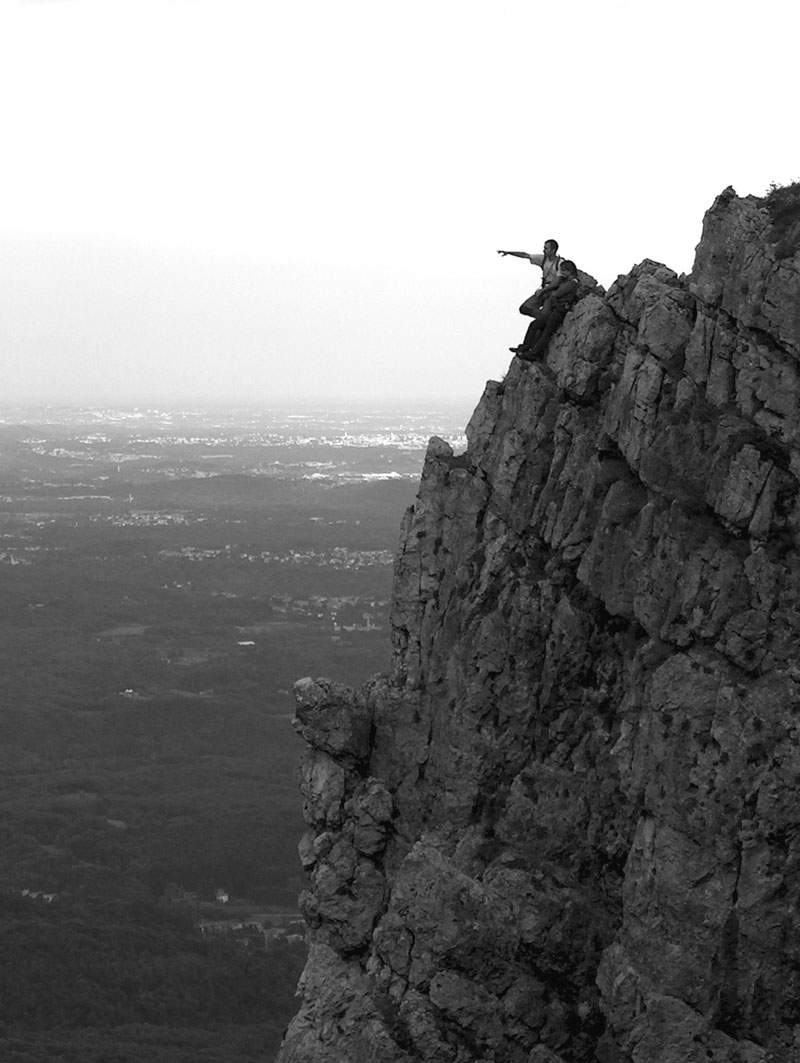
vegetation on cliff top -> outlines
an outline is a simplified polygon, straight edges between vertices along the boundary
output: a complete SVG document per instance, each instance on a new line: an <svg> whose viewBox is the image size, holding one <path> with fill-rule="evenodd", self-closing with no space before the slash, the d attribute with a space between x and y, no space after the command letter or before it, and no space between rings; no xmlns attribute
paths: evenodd
<svg viewBox="0 0 800 1063"><path fill-rule="evenodd" d="M790 257L800 250L800 180L787 185L780 185L774 182L770 185L769 190L764 199L772 223L768 238L775 246L776 257L780 259Z"/></svg>

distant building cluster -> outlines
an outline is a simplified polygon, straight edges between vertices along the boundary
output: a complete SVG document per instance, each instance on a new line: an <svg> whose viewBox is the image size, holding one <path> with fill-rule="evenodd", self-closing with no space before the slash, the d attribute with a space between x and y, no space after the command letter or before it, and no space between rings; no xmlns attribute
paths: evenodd
<svg viewBox="0 0 800 1063"><path fill-rule="evenodd" d="M295 921L287 926L272 925L274 917L258 915L241 920L231 919L202 919L196 925L203 937L224 937L246 947L261 946L268 949L278 943L285 943L291 945L303 945L306 939L306 928L299 916L295 917Z"/></svg>
<svg viewBox="0 0 800 1063"><path fill-rule="evenodd" d="M295 565L306 565L343 570L357 570L377 566L387 566L393 563L393 552L388 550L354 550L344 547L338 547L325 551L318 551L311 549L299 551L292 550L275 553L268 551L262 551L258 553L235 553L231 546L213 549L185 546L174 549L161 549L156 556L162 560L184 559L199 563L225 558L232 558L252 564L268 564L273 563Z"/></svg>
<svg viewBox="0 0 800 1063"><path fill-rule="evenodd" d="M196 891L187 890L172 883L167 888L165 896L171 903L190 907L197 913L202 913L195 921L195 926L204 937L224 937L244 946L269 948L278 943L293 945L302 945L306 939L307 926L298 912L253 912L246 901L232 897L226 888L216 888L213 901L201 901ZM237 917L223 917L222 913L229 905L239 910Z"/></svg>
<svg viewBox="0 0 800 1063"><path fill-rule="evenodd" d="M188 525L192 523L203 523L207 521L207 517L197 517L190 519L186 513L154 510L130 510L127 514L104 516L96 515L92 517L93 522L107 521L117 527L158 527L182 525Z"/></svg>
<svg viewBox="0 0 800 1063"><path fill-rule="evenodd" d="M313 596L309 598L295 598L287 594L271 597L269 601L270 607L274 613L283 616L291 615L309 617L330 622L335 631L382 630L389 608L389 600L354 596ZM238 628L241 635L258 635L262 629L260 624Z"/></svg>
<svg viewBox="0 0 800 1063"><path fill-rule="evenodd" d="M254 562L259 560L265 563L277 563L297 565L312 565L342 570L355 570L377 566L392 565L394 556L390 550L351 550L345 547L336 547L328 551L316 551L312 549L301 551L292 550L274 554L268 551L263 551L258 555L241 555L243 559Z"/></svg>
<svg viewBox="0 0 800 1063"><path fill-rule="evenodd" d="M35 562L29 557L21 556L19 552L14 550L4 550L0 552L0 564L4 564L12 566L21 565L31 565Z"/></svg>
<svg viewBox="0 0 800 1063"><path fill-rule="evenodd" d="M59 899L59 894L54 892L46 892L24 888L19 891L19 895L34 901L44 904L50 904L57 903Z"/></svg>

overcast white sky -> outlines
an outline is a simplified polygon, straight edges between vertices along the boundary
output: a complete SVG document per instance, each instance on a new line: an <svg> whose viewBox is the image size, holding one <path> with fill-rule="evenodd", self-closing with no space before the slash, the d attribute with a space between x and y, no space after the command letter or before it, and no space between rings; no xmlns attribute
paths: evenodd
<svg viewBox="0 0 800 1063"><path fill-rule="evenodd" d="M744 196L800 178L795 0L605 0L404 0L0 0L0 356L3 366L0 401L163 403L233 400L269 404L350 397L375 401L477 401L487 379L501 377L525 328L515 308L537 285L540 272L523 261L496 256L496 248L536 251L547 236L606 286L646 256L688 273L706 209L728 183Z"/></svg>

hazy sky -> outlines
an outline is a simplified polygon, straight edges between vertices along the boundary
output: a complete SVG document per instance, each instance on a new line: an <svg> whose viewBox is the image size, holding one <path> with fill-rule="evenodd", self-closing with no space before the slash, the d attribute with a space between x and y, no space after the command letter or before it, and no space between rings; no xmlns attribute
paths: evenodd
<svg viewBox="0 0 800 1063"><path fill-rule="evenodd" d="M487 379L502 377L525 327L515 308L538 284L539 271L522 261L496 256L496 248L536 251L547 236L605 285L647 256L689 272L705 211L728 183L744 196L800 178L796 131L798 94L795 0L605 0L404 0L0 0L0 346L3 368L0 401L193 402L215 399L271 403L351 396L383 402L411 399L477 401Z"/></svg>

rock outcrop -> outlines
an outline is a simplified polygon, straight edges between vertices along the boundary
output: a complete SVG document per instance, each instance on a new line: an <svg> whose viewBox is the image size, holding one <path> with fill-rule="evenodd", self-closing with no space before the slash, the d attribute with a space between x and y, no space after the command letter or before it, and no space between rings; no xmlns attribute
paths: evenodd
<svg viewBox="0 0 800 1063"><path fill-rule="evenodd" d="M513 362L503 383L489 383L467 429L468 450L457 457L443 440L431 440L416 502L405 518L393 584L393 670L356 693L321 679L297 684L297 725L309 744L301 772L308 832L300 847L310 886L301 901L313 935L301 1006L282 1047L279 1063L796 1063L800 1058L800 570L800 255L775 254L766 202L727 189L709 210L690 277L646 260L604 292L589 294L571 311L541 364Z"/></svg>

